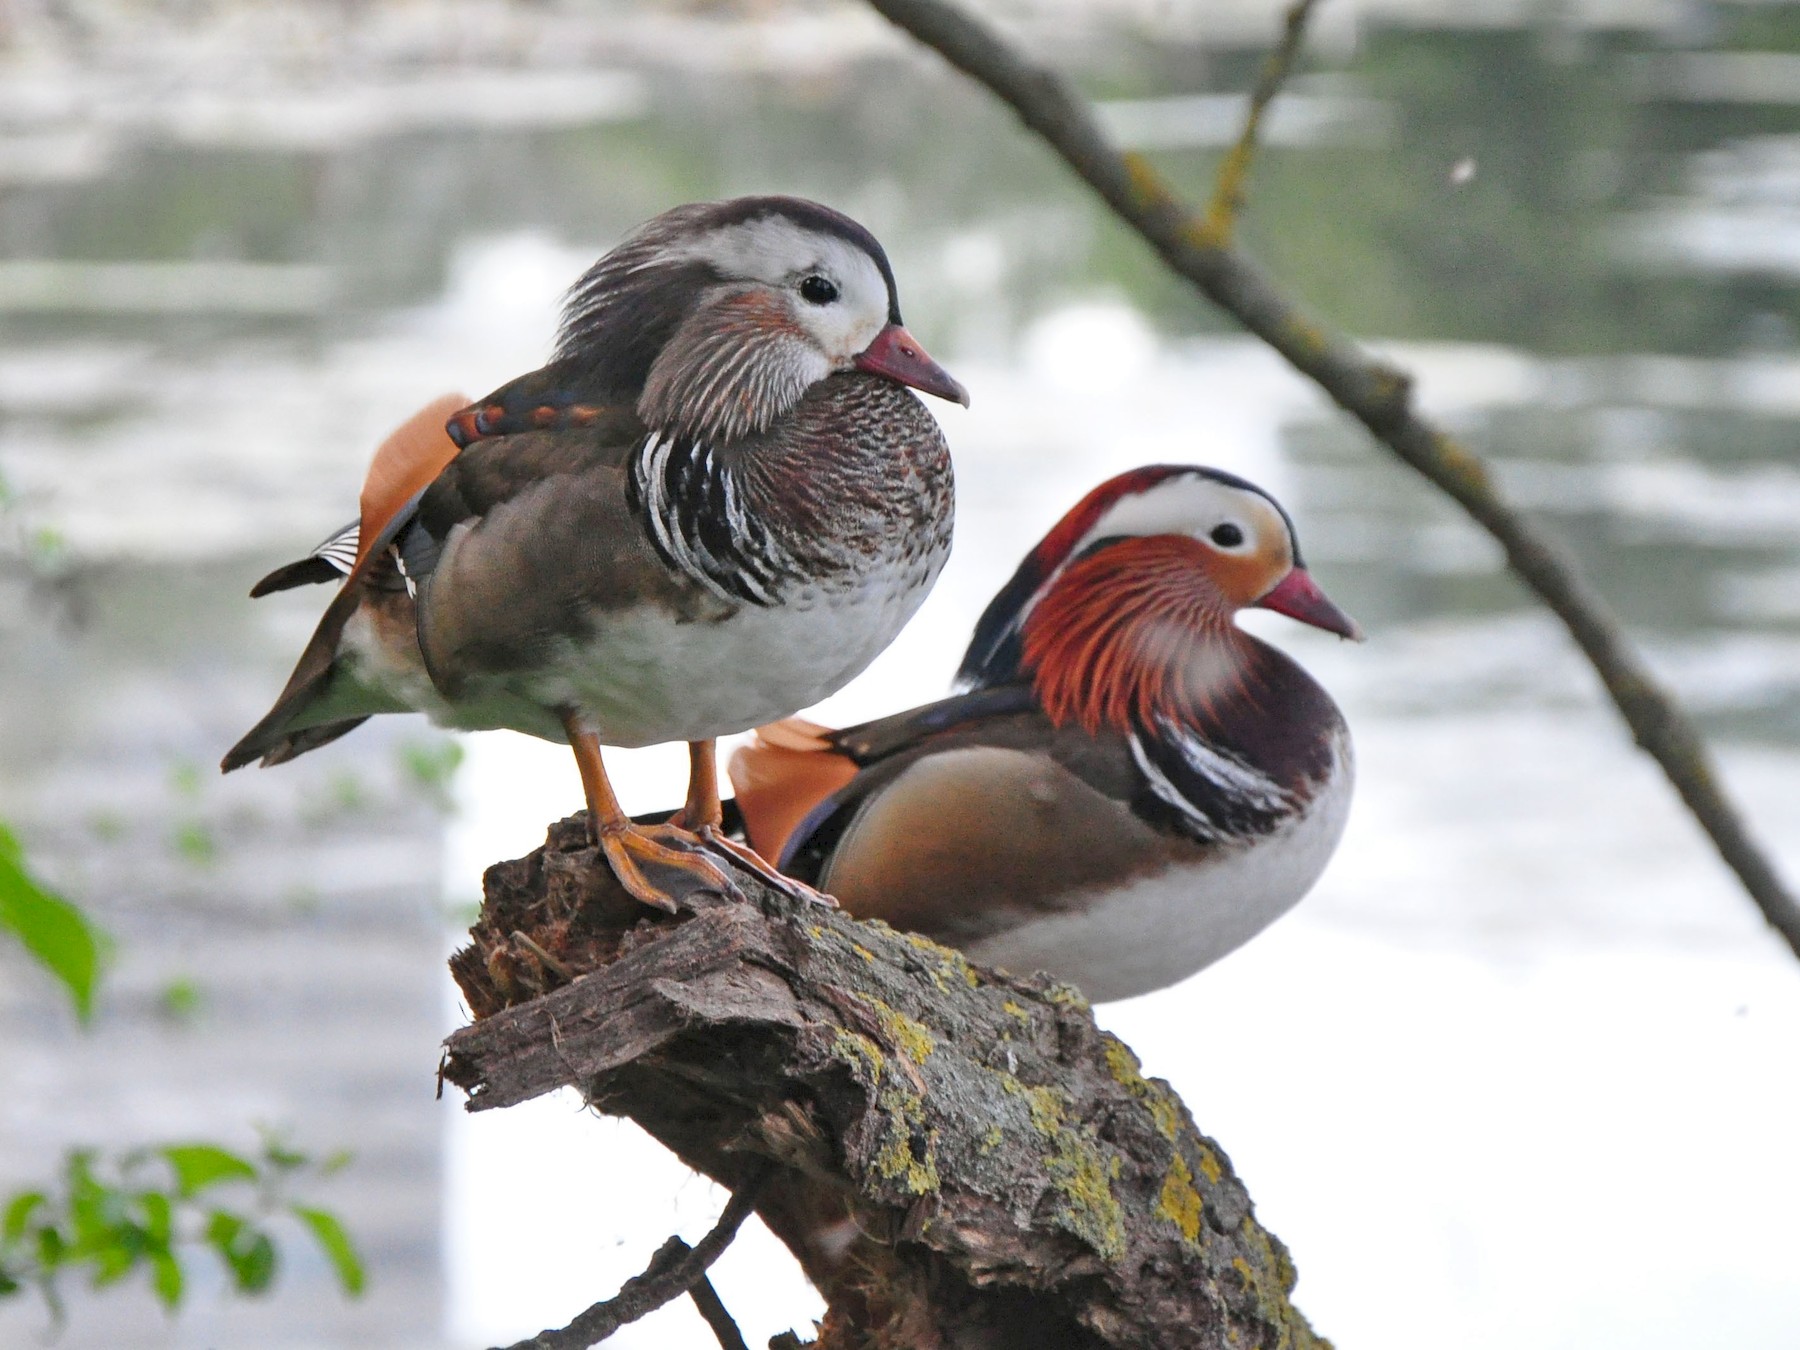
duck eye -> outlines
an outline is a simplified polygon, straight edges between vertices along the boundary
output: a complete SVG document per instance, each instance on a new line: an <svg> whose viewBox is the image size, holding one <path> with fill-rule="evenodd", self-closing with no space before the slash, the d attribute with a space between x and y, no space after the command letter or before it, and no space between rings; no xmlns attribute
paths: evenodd
<svg viewBox="0 0 1800 1350"><path fill-rule="evenodd" d="M799 287L800 294L809 304L820 305L830 304L839 297L838 287L826 277L815 274L804 278Z"/></svg>
<svg viewBox="0 0 1800 1350"><path fill-rule="evenodd" d="M1215 527L1210 533L1211 540L1222 548L1233 548L1245 542L1242 529L1234 523L1226 522Z"/></svg>

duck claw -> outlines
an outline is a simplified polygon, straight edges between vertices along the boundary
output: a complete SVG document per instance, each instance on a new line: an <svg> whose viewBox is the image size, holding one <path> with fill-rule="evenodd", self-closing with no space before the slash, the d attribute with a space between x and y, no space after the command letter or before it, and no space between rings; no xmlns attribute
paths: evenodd
<svg viewBox="0 0 1800 1350"><path fill-rule="evenodd" d="M752 849L730 838L716 825L702 825L693 832L702 844L723 857L750 871L768 886L794 899L838 909L838 902L832 897L781 872Z"/></svg>
<svg viewBox="0 0 1800 1350"><path fill-rule="evenodd" d="M687 831L668 826L646 829L638 827L601 832L596 845L614 877L628 894L643 904L674 915L681 899L702 892L711 892L730 900L745 900L743 892L717 864L700 852L704 842ZM665 874L675 873L681 880L673 887L655 884L646 873L646 868Z"/></svg>

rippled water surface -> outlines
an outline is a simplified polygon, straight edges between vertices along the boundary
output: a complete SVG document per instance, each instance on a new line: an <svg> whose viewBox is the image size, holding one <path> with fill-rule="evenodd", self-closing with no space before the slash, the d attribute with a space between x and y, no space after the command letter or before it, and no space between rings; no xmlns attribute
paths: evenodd
<svg viewBox="0 0 1800 1350"><path fill-rule="evenodd" d="M675 201L773 189L822 197L864 219L891 250L910 326L973 390L972 409L938 409L958 457L957 553L918 621L870 672L818 712L827 721L878 714L940 693L983 602L1049 522L1102 476L1154 459L1214 462L1271 487L1295 516L1312 573L1372 635L1362 647L1260 623L1333 689L1358 740L1359 798L1343 850L1307 904L1245 950L1180 988L1101 1011L1224 1146L1300 1267L1299 1305L1341 1347L1791 1347L1799 1321L1799 974L1625 735L1561 632L1506 574L1495 547L1282 366L1169 280L1002 112L928 63L888 58L852 16L824 10L753 27L676 15L605 51L528 41L407 64L359 57L252 79L180 49L157 63L22 60L0 95L0 799L43 871L105 918L120 948L100 1025L80 1036L34 973L0 953L0 1184L39 1176L68 1144L290 1129L305 1147L359 1151L330 1200L365 1241L375 1284L365 1303L340 1305L322 1267L301 1259L268 1304L234 1308L207 1287L176 1323L129 1291L80 1300L66 1346L464 1346L558 1324L638 1268L670 1229L703 1230L720 1201L628 1130L557 1101L470 1120L431 1096L438 1038L461 1019L441 963L485 862L528 849L580 796L566 753L502 734L471 738L453 783L438 732L398 718L279 771L217 779L209 766L271 698L321 607L314 594L246 601L248 582L344 522L371 444L417 404L451 387L478 394L543 359L562 287L627 228ZM1253 190L1245 241L1300 297L1415 371L1423 404L1494 460L1503 483L1559 535L1713 738L1723 774L1792 878L1800 864L1800 8L1698 4L1666 26L1518 28L1340 22L1279 113ZM1190 24L1071 45L1115 132L1203 191L1257 53L1195 37ZM719 1287L756 1343L818 1307L766 1238L751 1234L720 1266ZM647 751L619 759L627 806L649 809L679 795L682 757ZM709 1344L684 1307L618 1337L620 1346ZM36 1313L6 1311L0 1343L33 1335Z"/></svg>

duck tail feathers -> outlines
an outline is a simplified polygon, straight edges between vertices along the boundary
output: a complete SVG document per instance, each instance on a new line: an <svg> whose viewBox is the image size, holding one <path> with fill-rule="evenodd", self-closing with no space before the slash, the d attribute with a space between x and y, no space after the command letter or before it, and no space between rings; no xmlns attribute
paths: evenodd
<svg viewBox="0 0 1800 1350"><path fill-rule="evenodd" d="M797 827L824 801L849 783L859 771L856 762L838 748L831 730L796 717L759 728L751 741L735 750L727 767L750 845L765 858L777 860Z"/></svg>

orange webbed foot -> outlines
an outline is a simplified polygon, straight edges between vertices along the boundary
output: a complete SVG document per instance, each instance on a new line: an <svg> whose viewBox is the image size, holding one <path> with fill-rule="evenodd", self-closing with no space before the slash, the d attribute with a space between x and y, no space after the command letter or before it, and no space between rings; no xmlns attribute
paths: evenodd
<svg viewBox="0 0 1800 1350"><path fill-rule="evenodd" d="M716 750L714 740L690 741L690 779L688 796L683 808L673 818L672 825L718 855L750 871L770 887L795 899L836 907L835 901L810 887L784 875L755 851L727 837L722 828L722 807L717 789Z"/></svg>
<svg viewBox="0 0 1800 1350"><path fill-rule="evenodd" d="M693 829L693 834L705 846L750 871L770 887L792 898L833 908L839 907L834 898L782 873L754 850L728 837L718 825L703 824Z"/></svg>
<svg viewBox="0 0 1800 1350"><path fill-rule="evenodd" d="M593 830L597 848L623 889L643 904L672 914L677 912L679 899L701 892L709 892L737 901L745 898L723 869L702 853L703 841L692 833L670 826L645 828L632 826L623 829L602 827Z"/></svg>

